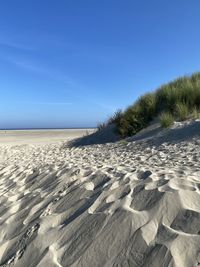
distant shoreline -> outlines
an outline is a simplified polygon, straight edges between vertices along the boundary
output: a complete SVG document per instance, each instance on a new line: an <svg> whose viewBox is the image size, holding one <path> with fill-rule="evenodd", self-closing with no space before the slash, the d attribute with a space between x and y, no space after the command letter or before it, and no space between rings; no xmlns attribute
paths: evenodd
<svg viewBox="0 0 200 267"><path fill-rule="evenodd" d="M71 127L67 128L0 128L0 131L15 131L20 130L18 131L24 130L28 130L26 131L31 130L29 131L38 130L77 130L81 129L79 130L86 129L95 129L98 127Z"/></svg>

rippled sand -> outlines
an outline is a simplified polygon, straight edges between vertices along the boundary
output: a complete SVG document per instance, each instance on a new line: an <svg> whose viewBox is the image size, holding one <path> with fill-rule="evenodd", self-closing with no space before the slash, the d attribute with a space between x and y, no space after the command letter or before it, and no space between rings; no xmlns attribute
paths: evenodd
<svg viewBox="0 0 200 267"><path fill-rule="evenodd" d="M128 266L136 267L141 266L155 267L164 266L191 267L200 265L200 136L199 122L186 129L184 125L176 129L163 131L157 135L135 141L111 143L102 145L91 145L79 147L70 147L63 139L58 142L28 143L0 144L0 266L36 266L40 267L71 266L93 267Z"/></svg>

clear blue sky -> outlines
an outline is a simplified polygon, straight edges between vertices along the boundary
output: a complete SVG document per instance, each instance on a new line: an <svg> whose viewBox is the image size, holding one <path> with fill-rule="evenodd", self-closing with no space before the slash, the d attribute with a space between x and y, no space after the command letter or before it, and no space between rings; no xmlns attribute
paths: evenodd
<svg viewBox="0 0 200 267"><path fill-rule="evenodd" d="M140 95L147 91L155 89L160 85L181 75L189 74L200 69L200 0L194 0L98 0L0 0L0 128L43 127L84 127L93 126L105 119L118 108L124 108L131 103Z"/></svg>

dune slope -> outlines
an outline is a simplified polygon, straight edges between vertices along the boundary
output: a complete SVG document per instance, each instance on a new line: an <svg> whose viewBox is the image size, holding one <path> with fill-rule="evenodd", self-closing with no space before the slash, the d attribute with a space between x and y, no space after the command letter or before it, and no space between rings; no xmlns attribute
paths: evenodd
<svg viewBox="0 0 200 267"><path fill-rule="evenodd" d="M193 130L191 138L181 138L190 133L190 129L185 132L186 126L179 126L175 141L172 138L174 129L164 131L148 138L135 141L105 144L72 148L63 143L33 145L1 145L0 152L0 266L36 266L40 267L47 266L81 266L85 267L104 266L146 266L150 267L169 266L189 267L200 265L200 147L199 126L200 122L196 122L196 134L194 130L194 124L190 124Z"/></svg>

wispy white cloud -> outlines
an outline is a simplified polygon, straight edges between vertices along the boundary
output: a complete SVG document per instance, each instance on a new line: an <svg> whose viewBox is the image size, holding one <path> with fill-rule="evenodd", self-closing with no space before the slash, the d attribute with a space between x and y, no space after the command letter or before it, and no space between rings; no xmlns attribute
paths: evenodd
<svg viewBox="0 0 200 267"><path fill-rule="evenodd" d="M72 102L58 102L60 101L55 102L51 102L41 101L43 102L39 101L22 101L24 102L20 102L17 104L32 105L36 105L51 106L69 106L73 104Z"/></svg>
<svg viewBox="0 0 200 267"><path fill-rule="evenodd" d="M0 55L2 59L27 71L38 73L47 77L48 79L60 82L67 86L62 87L58 90L65 91L72 91L76 92L75 98L79 101L79 99L83 103L91 105L95 105L99 107L102 111L112 113L116 111L116 107L108 104L102 103L102 101L93 96L93 92L95 89L92 90L86 86L85 86L61 71L50 66L46 67L40 62L28 57L27 55L23 57L19 57L15 55L9 55ZM74 104L70 102L36 102L23 103L26 104L36 105L57 106L68 106ZM1 45L1 39L0 42Z"/></svg>
<svg viewBox="0 0 200 267"><path fill-rule="evenodd" d="M20 43L15 41L7 40L0 39L0 46L2 46L13 49L28 51L32 51L35 50L35 47L34 47L30 45Z"/></svg>
<svg viewBox="0 0 200 267"><path fill-rule="evenodd" d="M59 70L51 69L50 67L46 68L37 63L31 61L26 59L24 60L20 59L16 57L10 56L4 56L6 55L0 57L11 64L12 64L24 69L24 70L33 72L41 74L46 76L51 79L62 82L62 83L68 85L67 90L71 90L69 89L72 88L80 89L81 87L76 81L72 79L68 76L58 71Z"/></svg>
<svg viewBox="0 0 200 267"><path fill-rule="evenodd" d="M44 105L57 106L68 106L74 104L71 102L35 102L34 104Z"/></svg>
<svg viewBox="0 0 200 267"><path fill-rule="evenodd" d="M27 70L40 73L46 74L50 74L48 70L40 66L35 64L29 60L24 60L16 58L18 57L4 56L3 59L10 63L20 67Z"/></svg>

